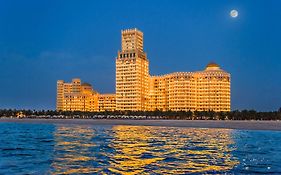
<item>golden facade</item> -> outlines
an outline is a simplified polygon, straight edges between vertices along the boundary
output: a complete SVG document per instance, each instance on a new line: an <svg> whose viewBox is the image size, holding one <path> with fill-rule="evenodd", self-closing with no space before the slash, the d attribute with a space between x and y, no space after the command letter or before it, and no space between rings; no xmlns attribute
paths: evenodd
<svg viewBox="0 0 281 175"><path fill-rule="evenodd" d="M116 101L115 94L98 94L98 105L97 103L98 109L95 111L114 111L116 108Z"/></svg>
<svg viewBox="0 0 281 175"><path fill-rule="evenodd" d="M220 66L214 63L207 64L206 70L194 72L179 72L158 76L149 76L149 61L143 49L143 33L136 29L130 29L121 31L121 48L116 59L116 94L100 94L93 90L90 84L82 83L79 79L75 79L70 83L64 83L61 79L57 83L57 110L72 111L112 111L116 110L121 111L152 111L156 110L167 111L169 110L174 111L231 111L230 80L230 74L220 68Z"/></svg>
<svg viewBox="0 0 281 175"><path fill-rule="evenodd" d="M185 72L173 73L161 76L154 76L150 78L150 101L149 105L151 110L160 110L165 111L169 110L176 111L210 111L208 110L217 111L230 111L230 74L222 70L218 65L214 63L209 63L204 71L192 72Z"/></svg>
<svg viewBox="0 0 281 175"><path fill-rule="evenodd" d="M121 111L126 110L134 111L147 110L148 96L148 91L149 71L148 69L149 63L145 53L143 51L143 33L135 29L130 30L126 30L122 31L122 50L118 52L118 56L116 60L116 109Z"/></svg>
<svg viewBox="0 0 281 175"><path fill-rule="evenodd" d="M93 90L91 85L87 83L81 83L81 79L73 79L71 83L66 83L62 80L58 80L57 85L57 110L66 111L88 111L92 112L97 111L111 111L115 110L116 106L115 94L100 94Z"/></svg>

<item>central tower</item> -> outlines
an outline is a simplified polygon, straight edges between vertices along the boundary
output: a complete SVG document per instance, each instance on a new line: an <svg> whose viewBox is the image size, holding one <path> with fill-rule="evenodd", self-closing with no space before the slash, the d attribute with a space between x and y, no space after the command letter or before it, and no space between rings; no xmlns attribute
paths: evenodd
<svg viewBox="0 0 281 175"><path fill-rule="evenodd" d="M122 50L118 52L118 55L116 59L116 110L125 111L140 111L147 110L148 105L149 71L149 62L143 49L143 33L136 29L130 29L121 31L122 39L121 37L122 44L121 45Z"/></svg>

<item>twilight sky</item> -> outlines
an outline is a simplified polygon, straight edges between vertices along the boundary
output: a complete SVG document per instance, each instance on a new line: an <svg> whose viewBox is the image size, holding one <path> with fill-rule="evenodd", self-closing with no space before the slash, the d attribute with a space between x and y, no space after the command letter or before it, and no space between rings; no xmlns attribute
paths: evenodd
<svg viewBox="0 0 281 175"><path fill-rule="evenodd" d="M208 62L213 61L232 74L232 110L239 109L253 109L261 111L277 110L281 105L281 0L214 0L210 1L204 0L125 0L121 1L113 0L41 0L0 0L0 108L55 109L56 95L56 80L61 79L68 81L75 77L79 77L84 81L92 84L95 89L102 93L115 93L115 58L120 47L121 29L137 28L144 32L144 47L150 61L150 73L156 75L179 71L195 71L204 69ZM237 9L239 14L238 18L231 18L228 13L233 9Z"/></svg>

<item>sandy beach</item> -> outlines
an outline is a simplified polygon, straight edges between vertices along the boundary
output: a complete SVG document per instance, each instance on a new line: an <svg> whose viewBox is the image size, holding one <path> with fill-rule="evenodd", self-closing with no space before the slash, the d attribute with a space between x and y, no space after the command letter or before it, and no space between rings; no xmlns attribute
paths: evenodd
<svg viewBox="0 0 281 175"><path fill-rule="evenodd" d="M42 123L51 124L64 124L68 125L68 124L91 125L121 125L144 126L153 126L174 127L180 127L203 128L224 128L229 129L252 130L270 130L281 131L281 121L220 121L198 120L131 120L109 119L52 119L17 119L1 118L0 123L10 122L21 123L29 123L38 124Z"/></svg>

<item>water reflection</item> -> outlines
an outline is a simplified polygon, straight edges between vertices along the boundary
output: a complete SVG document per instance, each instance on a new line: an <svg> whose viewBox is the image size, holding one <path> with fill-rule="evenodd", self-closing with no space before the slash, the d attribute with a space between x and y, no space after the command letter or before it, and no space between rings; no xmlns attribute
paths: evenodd
<svg viewBox="0 0 281 175"><path fill-rule="evenodd" d="M281 174L281 158L280 154L281 150L281 132L263 131L246 131L219 129L203 129L156 127L132 126L91 126L40 124L23 124L11 123L13 124L0 123L0 174L191 174Z"/></svg>
<svg viewBox="0 0 281 175"><path fill-rule="evenodd" d="M91 127L71 126L72 127L66 126L58 126L56 131L54 135L56 144L54 148L54 156L52 166L52 174L64 174L87 173L95 173L99 170L95 167L89 166L89 162L96 161L95 159L94 152L93 155L90 151L90 148L95 146L95 143L91 141L91 140L94 135L94 131Z"/></svg>
<svg viewBox="0 0 281 175"><path fill-rule="evenodd" d="M152 136L153 129L148 127L137 126L131 127L133 126L117 126L112 129L114 133L114 138L112 141L111 146L115 148L116 152L113 158L114 161L111 161L111 165L109 169L112 172L122 174L142 174L147 171L149 166L155 163L164 159L163 157L157 156L152 153L158 149L157 145L151 145L155 141L151 140Z"/></svg>
<svg viewBox="0 0 281 175"><path fill-rule="evenodd" d="M153 127L137 126L117 126L112 128L116 137L112 141L112 147L114 147L116 151L111 164L110 171L119 173L120 174L173 174L198 173L202 172L206 173L210 172L224 172L232 169L235 165L239 163L231 154L233 142L231 138L231 134L232 130L218 129L201 129L179 128Z"/></svg>
<svg viewBox="0 0 281 175"><path fill-rule="evenodd" d="M53 162L50 169L51 174L81 174L85 173L94 174L166 174L207 173L220 173L229 171L240 162L230 154L234 148L231 136L233 130L219 129L200 129L159 127L137 126L92 127L90 126L58 126L54 136L55 143L53 157Z"/></svg>

